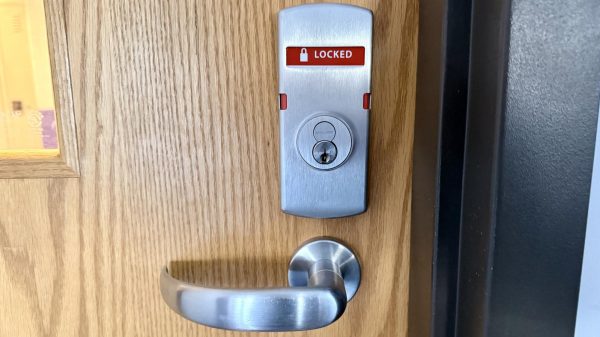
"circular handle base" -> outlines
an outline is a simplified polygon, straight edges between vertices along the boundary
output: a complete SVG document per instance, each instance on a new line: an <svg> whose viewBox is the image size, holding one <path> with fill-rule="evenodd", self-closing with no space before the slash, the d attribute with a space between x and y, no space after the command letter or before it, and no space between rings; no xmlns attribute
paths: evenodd
<svg viewBox="0 0 600 337"><path fill-rule="evenodd" d="M360 265L357 258L353 252L343 244L330 238L317 238L304 243L300 247L293 255L288 266L288 282L291 287L304 287L308 286L308 277L311 266L316 262L320 260L329 260L338 265L344 282L347 297L347 301L350 301L356 293L360 285L361 274Z"/></svg>

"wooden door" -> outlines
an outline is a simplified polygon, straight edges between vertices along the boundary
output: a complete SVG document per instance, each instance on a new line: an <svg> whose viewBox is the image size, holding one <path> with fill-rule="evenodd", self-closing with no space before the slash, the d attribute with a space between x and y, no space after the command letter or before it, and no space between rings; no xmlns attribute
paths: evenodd
<svg viewBox="0 0 600 337"><path fill-rule="evenodd" d="M306 219L283 214L279 208L276 38L278 9L299 3L295 1L139 0L47 1L47 6L64 6L68 47L78 142L80 178L10 179L0 180L0 299L0 336L287 336L292 334L249 334L221 331L193 324L172 312L161 299L157 280L162 265L169 262L174 275L186 280L219 286L261 287L286 285L287 261L302 241L325 234L345 241L358 253L363 269L362 286L339 321L321 330L293 333L298 336L405 336L407 327L411 172L417 45L418 0L366 0L353 2L374 12L374 50L369 175L369 211L359 216L330 220Z"/></svg>

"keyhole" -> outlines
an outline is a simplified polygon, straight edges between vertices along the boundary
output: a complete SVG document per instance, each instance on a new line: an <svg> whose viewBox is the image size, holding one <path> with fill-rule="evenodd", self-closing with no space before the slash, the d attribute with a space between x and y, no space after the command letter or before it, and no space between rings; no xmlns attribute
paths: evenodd
<svg viewBox="0 0 600 337"><path fill-rule="evenodd" d="M313 156L315 160L320 164L327 165L332 163L336 159L337 153L337 148L333 142L329 141L320 141L314 146L313 151Z"/></svg>

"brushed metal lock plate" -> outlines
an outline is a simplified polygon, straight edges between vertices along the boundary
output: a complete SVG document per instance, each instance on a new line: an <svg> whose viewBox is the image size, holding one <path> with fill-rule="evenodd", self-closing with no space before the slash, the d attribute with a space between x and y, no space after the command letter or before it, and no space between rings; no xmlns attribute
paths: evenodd
<svg viewBox="0 0 600 337"><path fill-rule="evenodd" d="M368 130L370 106L372 43L372 12L357 6L334 4L311 4L287 8L279 12L279 47L280 142L281 209L287 213L306 217L331 218L359 214L366 210Z"/></svg>

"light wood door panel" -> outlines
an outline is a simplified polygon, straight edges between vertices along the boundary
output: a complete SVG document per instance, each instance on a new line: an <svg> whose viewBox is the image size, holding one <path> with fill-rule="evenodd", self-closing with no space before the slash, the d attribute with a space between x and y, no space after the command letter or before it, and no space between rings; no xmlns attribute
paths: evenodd
<svg viewBox="0 0 600 337"><path fill-rule="evenodd" d="M278 10L298 2L276 1L184 1L142 0L47 1L47 6L64 6L79 148L80 178L56 179L17 179L0 181L0 299L0 336L405 336L407 324L411 167L415 91L418 0L352 2L374 11L373 89L369 175L369 211L359 216L330 220L306 219L283 214L279 209L276 20ZM174 273L183 279L218 286L264 287L286 285L288 257L304 240L324 235L341 239L356 251L364 268L361 287L340 320L327 328L306 332L274 334L227 332L196 325L179 317L162 302L157 284L161 265L170 262Z"/></svg>

